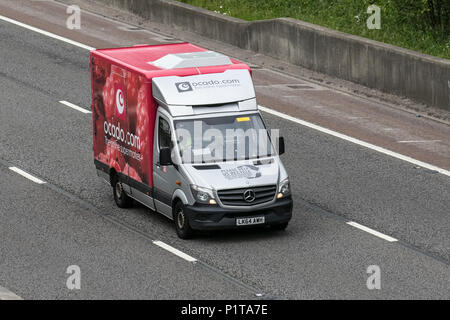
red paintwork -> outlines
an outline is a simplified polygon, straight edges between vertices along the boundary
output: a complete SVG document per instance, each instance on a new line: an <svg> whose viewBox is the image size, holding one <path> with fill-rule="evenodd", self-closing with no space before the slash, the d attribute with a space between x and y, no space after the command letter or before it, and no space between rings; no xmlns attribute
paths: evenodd
<svg viewBox="0 0 450 320"><path fill-rule="evenodd" d="M187 76L212 73L220 73L230 69L247 69L251 74L251 70L247 65L231 58L232 65L163 70L148 63L159 59L168 54L207 51L207 50L189 43L177 43L175 44L156 45L150 46L146 45L124 48L102 49L91 51L91 91L94 137L93 142L94 157L117 171L126 174L131 178L153 187L152 167L153 157L153 136L157 105L152 96L152 87L151 82L153 77L174 76ZM105 121L121 128L124 132L139 136L141 142L140 149L132 147L121 141L109 136L109 140L136 153L140 153L143 157L140 161L124 154L116 149L106 145L104 127ZM121 88L125 97L126 118L118 116L115 96L117 88Z"/></svg>

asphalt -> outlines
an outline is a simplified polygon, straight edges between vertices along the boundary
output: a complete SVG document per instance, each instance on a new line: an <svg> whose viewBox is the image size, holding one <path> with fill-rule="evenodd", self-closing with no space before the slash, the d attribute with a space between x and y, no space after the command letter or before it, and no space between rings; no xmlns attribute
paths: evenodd
<svg viewBox="0 0 450 320"><path fill-rule="evenodd" d="M211 271L183 260L153 245L149 237L133 232L110 219L94 211L80 207L80 203L58 193L46 186L42 187L17 175L3 165L0 169L2 200L0 206L1 232L0 261L0 281L9 289L24 299L197 299L201 298L216 299L226 299L231 296L243 299L251 299L255 297L253 292L240 287ZM80 268L81 282L81 290L69 290L66 283L70 275L65 271L74 264ZM198 282L205 284L198 286Z"/></svg>
<svg viewBox="0 0 450 320"><path fill-rule="evenodd" d="M262 114L270 128L279 128L286 139L287 152L282 159L290 175L295 196L293 220L285 232L259 230L202 234L190 242L177 239L170 221L141 206L126 210L115 208L109 187L96 177L92 159L91 117L64 106L57 101L65 100L88 109L90 104L89 56L87 51L0 21L0 113L0 161L1 218L0 285L27 299L115 298L248 298L261 291L266 297L311 299L318 298L445 298L450 299L450 218L450 181L448 177L268 114ZM80 265L85 285L80 291L67 291L65 269L72 264ZM193 265L153 245L151 240L161 240L199 259L202 263ZM367 267L371 265L381 266L382 290L367 290ZM391 243L346 224L349 219L396 238L400 241ZM8 170L8 166L16 166L46 181L48 185L37 185Z"/></svg>

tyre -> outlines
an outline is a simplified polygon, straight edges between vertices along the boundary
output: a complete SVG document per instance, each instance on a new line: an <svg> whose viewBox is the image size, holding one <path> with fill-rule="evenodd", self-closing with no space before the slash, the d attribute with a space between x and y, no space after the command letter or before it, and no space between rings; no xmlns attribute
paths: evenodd
<svg viewBox="0 0 450 320"><path fill-rule="evenodd" d="M288 222L283 223L274 225L272 225L269 227L273 230L277 230L282 231L286 229L288 225Z"/></svg>
<svg viewBox="0 0 450 320"><path fill-rule="evenodd" d="M176 231L179 238L184 239L188 239L192 237L194 233L194 232L190 226L189 223L187 216L186 216L183 203L181 201L177 201L173 209L173 214L175 226Z"/></svg>
<svg viewBox="0 0 450 320"><path fill-rule="evenodd" d="M119 178L118 175L114 175L112 179L113 194L115 202L119 208L127 208L131 206L132 204L132 199L126 195L126 194L123 189L122 183L121 183Z"/></svg>

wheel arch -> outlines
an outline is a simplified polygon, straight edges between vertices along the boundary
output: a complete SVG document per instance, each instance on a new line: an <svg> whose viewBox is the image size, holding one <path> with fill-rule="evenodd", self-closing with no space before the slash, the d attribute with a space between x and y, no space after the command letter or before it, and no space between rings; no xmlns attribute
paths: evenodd
<svg viewBox="0 0 450 320"><path fill-rule="evenodd" d="M178 189L176 189L172 196L172 202L171 200L172 207L173 209L177 201L181 201L184 205L188 205L188 201L187 197L183 191L184 190Z"/></svg>

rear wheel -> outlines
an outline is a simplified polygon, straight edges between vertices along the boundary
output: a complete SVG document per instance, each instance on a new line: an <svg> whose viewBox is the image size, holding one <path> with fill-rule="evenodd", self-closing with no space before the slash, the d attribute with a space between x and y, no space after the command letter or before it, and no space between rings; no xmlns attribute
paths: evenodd
<svg viewBox="0 0 450 320"><path fill-rule="evenodd" d="M188 219L185 213L183 202L179 201L175 204L173 211L173 215L176 231L179 238L184 239L188 239L192 237L194 233L191 227L190 227Z"/></svg>
<svg viewBox="0 0 450 320"><path fill-rule="evenodd" d="M126 208L130 207L132 203L132 199L124 192L122 184L117 174L112 178L112 183L114 199L118 207L122 208Z"/></svg>

